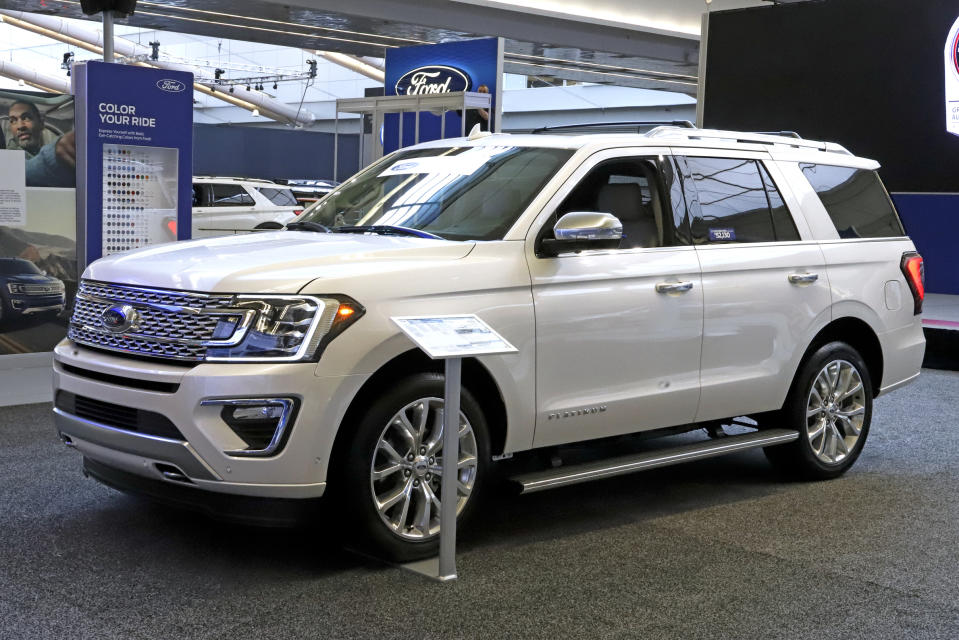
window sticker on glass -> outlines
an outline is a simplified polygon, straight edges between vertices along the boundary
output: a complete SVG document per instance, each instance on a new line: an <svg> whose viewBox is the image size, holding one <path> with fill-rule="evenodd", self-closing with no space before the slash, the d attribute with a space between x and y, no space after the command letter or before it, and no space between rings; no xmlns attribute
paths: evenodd
<svg viewBox="0 0 959 640"><path fill-rule="evenodd" d="M708 235L709 240L714 242L729 241L736 241L736 236L734 228L709 228Z"/></svg>

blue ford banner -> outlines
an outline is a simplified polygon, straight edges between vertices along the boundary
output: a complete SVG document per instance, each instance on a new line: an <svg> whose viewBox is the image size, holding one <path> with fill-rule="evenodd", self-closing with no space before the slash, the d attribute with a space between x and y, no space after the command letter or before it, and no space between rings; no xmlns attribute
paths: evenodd
<svg viewBox="0 0 959 640"><path fill-rule="evenodd" d="M192 211L192 153L193 77L191 73L95 62L74 66L74 89L76 94L78 249L81 268L100 257L149 245L190 238Z"/></svg>
<svg viewBox="0 0 959 640"><path fill-rule="evenodd" d="M386 51L385 95L418 95L488 90L491 95L492 107L485 119L472 110L465 115L467 122L466 133L478 122L484 130L498 131L501 111L502 42L498 37L391 49ZM451 111L446 114L445 131L441 116L423 112L420 116L419 141L461 136L463 114L458 111ZM415 116L403 117L403 140L400 146L399 133L399 115L387 114L384 121L383 145L385 154L415 142Z"/></svg>

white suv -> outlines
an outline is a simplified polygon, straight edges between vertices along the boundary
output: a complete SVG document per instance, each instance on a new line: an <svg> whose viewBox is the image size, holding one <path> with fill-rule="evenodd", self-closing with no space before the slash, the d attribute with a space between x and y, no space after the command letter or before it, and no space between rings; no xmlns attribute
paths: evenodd
<svg viewBox="0 0 959 640"><path fill-rule="evenodd" d="M56 423L63 440L83 453L85 472L106 484L218 513L266 523L315 507L310 498L332 498L338 527L395 559L435 553L439 527L438 483L445 468L442 447L443 370L402 335L390 317L475 313L519 349L514 353L464 361L457 510L465 515L485 489L493 466L524 470L512 479L528 492L746 448L763 447L770 459L812 479L839 476L856 461L868 434L874 398L916 379L925 348L920 319L923 290L922 263L877 175L877 162L855 157L837 145L780 136L662 127L643 135L488 135L427 143L395 152L348 180L287 231L166 245L98 260L84 272L68 335L55 354ZM555 467L557 446L634 433L642 437L612 440L622 456ZM672 448L634 449L633 441L706 429L699 441L688 435ZM515 455L545 448L551 455Z"/></svg>
<svg viewBox="0 0 959 640"><path fill-rule="evenodd" d="M289 187L266 180L228 177L193 177L192 238L214 237L258 230L273 230L280 229L302 212L303 208Z"/></svg>

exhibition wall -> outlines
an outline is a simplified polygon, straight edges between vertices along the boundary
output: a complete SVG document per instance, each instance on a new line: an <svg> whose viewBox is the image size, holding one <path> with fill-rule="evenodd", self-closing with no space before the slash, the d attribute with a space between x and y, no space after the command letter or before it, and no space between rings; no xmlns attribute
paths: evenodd
<svg viewBox="0 0 959 640"><path fill-rule="evenodd" d="M329 133L219 125L198 124L193 126L194 140L194 175L203 175L255 177L269 179L333 179L334 134ZM344 180L359 170L359 134L339 134L338 151L338 180Z"/></svg>
<svg viewBox="0 0 959 640"><path fill-rule="evenodd" d="M955 61L955 42L946 42L959 16L956 0L925 0L920 3L905 3L900 0L832 0L828 2L808 2L711 13L709 19L703 101L704 127L753 131L796 131L805 138L839 142L856 155L873 158L883 164L880 174L893 196L905 226L926 259L927 288L934 292L959 294L959 272L951 246L959 233L959 137L948 130L952 110L947 107L946 84L959 78Z"/></svg>

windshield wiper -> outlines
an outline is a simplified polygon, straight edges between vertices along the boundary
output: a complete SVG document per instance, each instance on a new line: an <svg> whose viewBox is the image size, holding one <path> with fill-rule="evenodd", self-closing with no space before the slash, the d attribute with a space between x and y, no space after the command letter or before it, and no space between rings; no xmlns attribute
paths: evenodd
<svg viewBox="0 0 959 640"><path fill-rule="evenodd" d="M319 223L308 221L300 221L296 222L293 222L286 225L286 229L291 230L304 230L316 232L329 233L331 232L329 228Z"/></svg>
<svg viewBox="0 0 959 640"><path fill-rule="evenodd" d="M372 233L381 235L404 236L410 236L424 238L445 240L442 237L425 231L400 226L386 225L361 225L359 226L344 226L334 227L331 231L335 233Z"/></svg>

